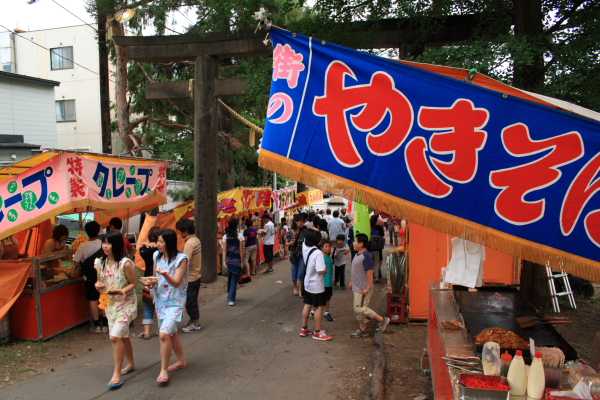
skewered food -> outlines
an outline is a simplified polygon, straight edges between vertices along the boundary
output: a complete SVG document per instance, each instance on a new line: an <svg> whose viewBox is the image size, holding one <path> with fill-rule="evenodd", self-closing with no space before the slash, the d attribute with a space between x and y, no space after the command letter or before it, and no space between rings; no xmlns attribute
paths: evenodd
<svg viewBox="0 0 600 400"><path fill-rule="evenodd" d="M560 348L548 347L536 347L536 351L539 351L542 355L543 365L550 367L560 368L564 368L565 356L563 352Z"/></svg>

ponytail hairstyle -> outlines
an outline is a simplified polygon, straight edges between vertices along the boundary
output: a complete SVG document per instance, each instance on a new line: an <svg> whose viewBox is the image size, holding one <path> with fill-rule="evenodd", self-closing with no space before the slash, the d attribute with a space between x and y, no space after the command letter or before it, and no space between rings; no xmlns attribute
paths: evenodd
<svg viewBox="0 0 600 400"><path fill-rule="evenodd" d="M228 226L225 230L226 236L227 234L228 239L233 239L237 238L237 231L238 223L239 223L237 218L231 218L228 222Z"/></svg>

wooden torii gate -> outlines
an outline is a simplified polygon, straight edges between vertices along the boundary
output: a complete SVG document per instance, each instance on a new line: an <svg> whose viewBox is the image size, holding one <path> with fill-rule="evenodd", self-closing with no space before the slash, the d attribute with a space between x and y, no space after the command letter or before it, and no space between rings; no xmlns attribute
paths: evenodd
<svg viewBox="0 0 600 400"><path fill-rule="evenodd" d="M205 283L217 280L217 264L218 260L217 241L218 146L217 97L244 94L245 78L219 79L218 63L220 58L269 55L273 52L271 46L264 43L265 31L244 30L237 32L216 32L208 35L188 34L177 36L114 36L115 44L126 48L129 59L141 62L171 62L194 61L196 69L193 85L188 82L153 83L147 85L147 99L169 99L194 98L194 118L195 140L194 175L196 215L196 232L202 244L202 278ZM351 47L365 48L365 35L355 35L362 32L370 37L368 48L399 48L401 59L405 55L407 46L416 42L420 35L407 21L391 20L382 20L376 25L377 29L373 30L373 24L368 22L355 22L348 25L346 42L339 43ZM477 17L472 15L446 17L442 29L428 35L423 44L427 46L437 46L469 39L477 22Z"/></svg>

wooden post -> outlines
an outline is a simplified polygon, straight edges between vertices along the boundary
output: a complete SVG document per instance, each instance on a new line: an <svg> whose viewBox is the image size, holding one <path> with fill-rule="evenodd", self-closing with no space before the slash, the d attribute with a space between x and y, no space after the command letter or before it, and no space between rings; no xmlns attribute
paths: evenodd
<svg viewBox="0 0 600 400"><path fill-rule="evenodd" d="M201 242L202 248L202 281L207 282L214 282L217 278L217 267L218 257L217 242L218 238L217 218L218 214L217 193L218 167L217 106L215 95L215 81L218 77L218 58L205 55L201 55L196 58L195 85L195 151L195 198L196 214L195 218L196 232Z"/></svg>

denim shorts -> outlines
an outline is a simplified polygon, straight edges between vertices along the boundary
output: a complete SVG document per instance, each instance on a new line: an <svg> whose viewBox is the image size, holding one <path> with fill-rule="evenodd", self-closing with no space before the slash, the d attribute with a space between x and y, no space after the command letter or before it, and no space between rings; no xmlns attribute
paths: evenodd
<svg viewBox="0 0 600 400"><path fill-rule="evenodd" d="M306 272L306 266L303 257L299 257L301 258L295 262L291 262L292 272L292 280L304 280Z"/></svg>
<svg viewBox="0 0 600 400"><path fill-rule="evenodd" d="M141 322L145 325L151 325L154 323L155 305L153 304L144 304L144 313L143 322Z"/></svg>

